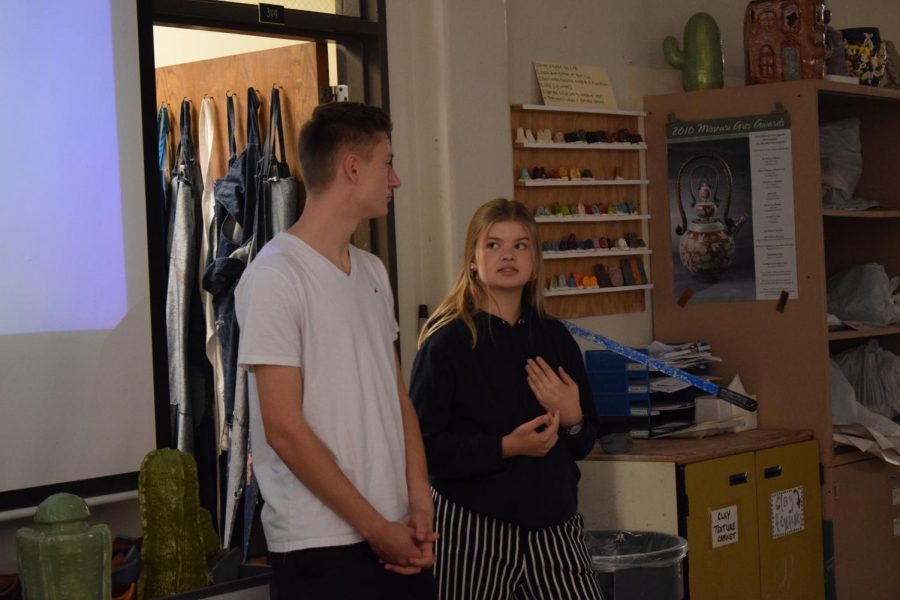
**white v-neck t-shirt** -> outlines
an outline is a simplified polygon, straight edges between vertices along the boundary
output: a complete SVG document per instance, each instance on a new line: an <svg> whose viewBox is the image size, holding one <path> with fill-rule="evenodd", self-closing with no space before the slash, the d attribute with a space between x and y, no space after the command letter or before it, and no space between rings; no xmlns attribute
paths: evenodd
<svg viewBox="0 0 900 600"><path fill-rule="evenodd" d="M393 341L399 332L393 310L393 296L383 263L375 256L350 245L350 271L349 275L297 237L283 232L268 242L245 271L235 291L236 311L240 332L238 363L249 368L249 427L253 466L265 503L261 518L270 552L287 552L306 548L344 545L363 541L359 533L317 498L294 475L265 440L253 367L260 364L301 367L303 382L302 415L358 491L389 521L406 521L409 515L404 442Z"/></svg>

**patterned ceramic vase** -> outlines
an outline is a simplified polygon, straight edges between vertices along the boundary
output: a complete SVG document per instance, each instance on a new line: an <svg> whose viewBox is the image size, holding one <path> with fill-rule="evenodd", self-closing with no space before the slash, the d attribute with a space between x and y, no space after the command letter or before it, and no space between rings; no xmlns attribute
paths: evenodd
<svg viewBox="0 0 900 600"><path fill-rule="evenodd" d="M860 27L840 30L844 38L845 56L850 74L858 77L861 84L877 87L885 73L886 57L886 47L880 37L879 29L874 27Z"/></svg>
<svg viewBox="0 0 900 600"><path fill-rule="evenodd" d="M683 236L680 243L680 254L681 260L686 269L698 280L709 282L715 282L732 264L735 258L736 248L733 236L728 233L724 225L718 221L700 223L695 221L691 223L687 231Z"/></svg>

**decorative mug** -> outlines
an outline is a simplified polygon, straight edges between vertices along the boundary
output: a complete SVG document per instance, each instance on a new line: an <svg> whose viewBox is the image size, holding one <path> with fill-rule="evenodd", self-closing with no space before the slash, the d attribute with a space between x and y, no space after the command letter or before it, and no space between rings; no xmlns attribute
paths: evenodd
<svg viewBox="0 0 900 600"><path fill-rule="evenodd" d="M849 72L858 77L861 84L877 87L885 73L886 57L886 47L880 37L879 29L875 27L858 27L858 28L841 29L845 44L845 55Z"/></svg>

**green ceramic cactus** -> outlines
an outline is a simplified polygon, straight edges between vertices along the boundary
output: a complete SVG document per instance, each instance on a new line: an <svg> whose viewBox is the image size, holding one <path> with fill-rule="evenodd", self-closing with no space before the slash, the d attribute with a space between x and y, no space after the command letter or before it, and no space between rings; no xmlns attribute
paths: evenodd
<svg viewBox="0 0 900 600"><path fill-rule="evenodd" d="M700 12L695 14L688 20L684 30L684 50L680 50L678 40L673 36L667 36L663 42L663 52L668 65L681 70L684 91L692 91L724 87L724 67L721 38L718 25L710 14Z"/></svg>
<svg viewBox="0 0 900 600"><path fill-rule="evenodd" d="M205 556L208 558L220 550L221 543L217 532L216 532L211 514L206 509L201 507L200 510L201 529L204 551Z"/></svg>
<svg viewBox="0 0 900 600"><path fill-rule="evenodd" d="M143 531L142 559L144 564L138 584L138 600L169 595L206 586L212 581L206 562L205 542L206 532L200 506L196 463L191 455L174 449L160 449L149 452L141 465L139 477L139 496L141 520Z"/></svg>
<svg viewBox="0 0 900 600"><path fill-rule="evenodd" d="M48 497L38 507L34 518L35 528L20 528L16 534L18 564L25 600L109 600L111 596L111 569L112 537L107 525L89 525L89 509L82 498L68 493L59 493Z"/></svg>

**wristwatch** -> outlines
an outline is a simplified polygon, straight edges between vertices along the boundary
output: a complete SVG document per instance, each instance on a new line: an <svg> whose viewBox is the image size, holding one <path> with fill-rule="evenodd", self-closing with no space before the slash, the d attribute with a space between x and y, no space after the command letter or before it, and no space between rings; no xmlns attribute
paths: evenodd
<svg viewBox="0 0 900 600"><path fill-rule="evenodd" d="M583 428L584 424L584 416L578 422L570 426L566 426L562 427L563 431L566 435L574 436L580 433Z"/></svg>

